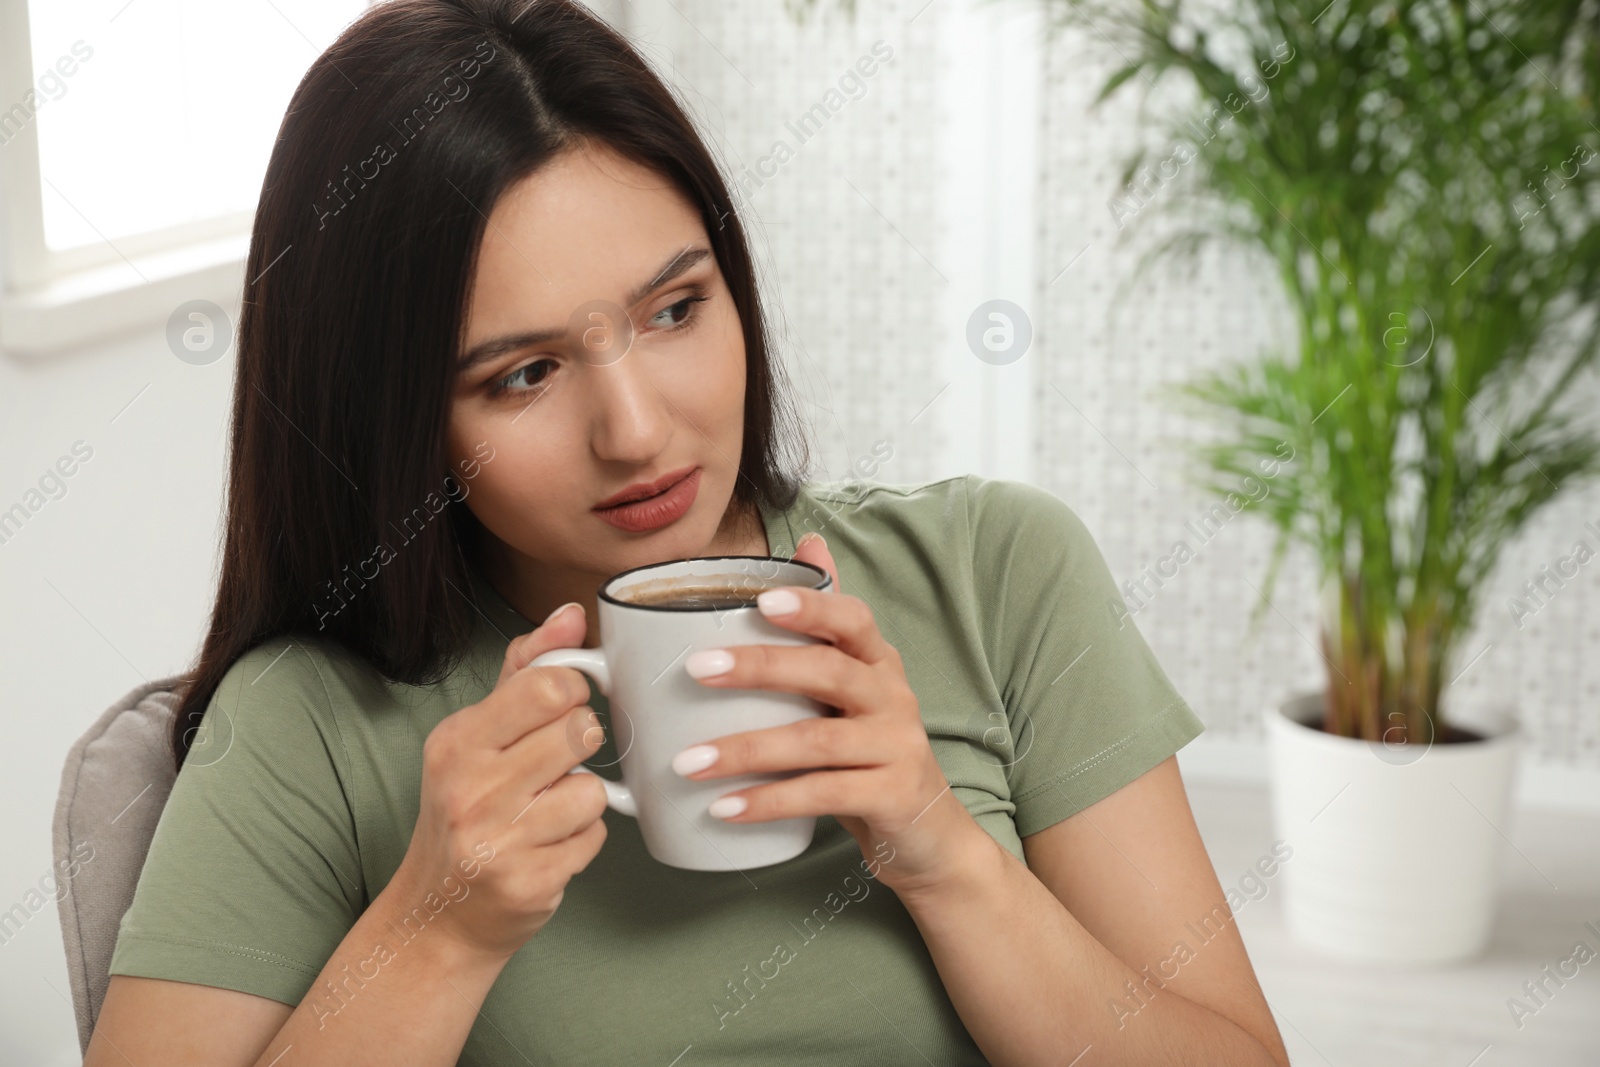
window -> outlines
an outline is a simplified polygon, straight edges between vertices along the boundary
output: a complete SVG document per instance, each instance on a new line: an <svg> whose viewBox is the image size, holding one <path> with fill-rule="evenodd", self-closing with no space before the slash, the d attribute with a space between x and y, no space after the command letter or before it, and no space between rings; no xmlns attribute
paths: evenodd
<svg viewBox="0 0 1600 1067"><path fill-rule="evenodd" d="M89 0L0 0L0 174L6 209L5 291L0 300L0 343L10 351L42 352L162 319L177 304L195 296L236 299L251 216L272 143L290 96L308 66L367 5L366 0Z"/></svg>

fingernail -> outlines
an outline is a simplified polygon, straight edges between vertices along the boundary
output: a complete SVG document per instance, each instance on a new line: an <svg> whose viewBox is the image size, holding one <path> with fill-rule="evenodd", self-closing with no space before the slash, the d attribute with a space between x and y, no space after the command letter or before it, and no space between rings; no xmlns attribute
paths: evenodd
<svg viewBox="0 0 1600 1067"><path fill-rule="evenodd" d="M722 797L711 803L708 808L708 813L719 818L727 818L735 816L745 811L748 805L746 798L742 796L731 795Z"/></svg>
<svg viewBox="0 0 1600 1067"><path fill-rule="evenodd" d="M671 763L672 768L682 776L691 775L708 767L715 763L719 756L718 748L708 745L696 745L685 749L675 756Z"/></svg>
<svg viewBox="0 0 1600 1067"><path fill-rule="evenodd" d="M814 540L821 542L825 548L827 544L821 534L814 531L811 531L802 536L797 545L797 549Z"/></svg>
<svg viewBox="0 0 1600 1067"><path fill-rule="evenodd" d="M694 651L686 660L686 669L691 676L698 679L723 674L732 668L734 661L730 652L720 649Z"/></svg>
<svg viewBox="0 0 1600 1067"><path fill-rule="evenodd" d="M784 615L797 611L800 606L799 597L793 591L785 589L775 589L760 593L757 598L757 605L762 614L768 616Z"/></svg>
<svg viewBox="0 0 1600 1067"><path fill-rule="evenodd" d="M568 602L553 610L541 625L548 625L564 612L567 608L576 606L581 607L578 602Z"/></svg>

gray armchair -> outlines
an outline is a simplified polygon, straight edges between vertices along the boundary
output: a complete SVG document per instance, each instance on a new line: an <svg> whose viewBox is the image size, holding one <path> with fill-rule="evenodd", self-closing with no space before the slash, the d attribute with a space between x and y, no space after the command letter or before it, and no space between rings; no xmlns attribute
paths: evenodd
<svg viewBox="0 0 1600 1067"><path fill-rule="evenodd" d="M80 1044L85 1053L110 980L108 971L122 917L131 903L152 837L176 776L167 747L167 730L176 705L181 674L136 687L106 710L68 752L53 820L53 851L58 884L57 899ZM76 875L66 877L75 861Z"/></svg>

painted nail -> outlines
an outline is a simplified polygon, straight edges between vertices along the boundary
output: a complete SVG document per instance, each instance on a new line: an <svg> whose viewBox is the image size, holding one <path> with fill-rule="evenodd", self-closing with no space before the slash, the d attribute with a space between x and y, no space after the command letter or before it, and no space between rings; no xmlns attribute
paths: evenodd
<svg viewBox="0 0 1600 1067"><path fill-rule="evenodd" d="M710 745L696 745L683 750L672 759L671 766L676 772L684 776L691 775L708 767L715 763L719 756L717 748Z"/></svg>
<svg viewBox="0 0 1600 1067"><path fill-rule="evenodd" d="M708 809L709 814L719 818L727 818L735 816L745 811L748 805L747 800L741 796L730 795L719 798L710 805Z"/></svg>
<svg viewBox="0 0 1600 1067"><path fill-rule="evenodd" d="M732 655L727 651L720 649L694 651L686 660L686 669L691 676L698 679L720 675L730 670L734 663Z"/></svg>
<svg viewBox="0 0 1600 1067"><path fill-rule="evenodd" d="M793 591L785 589L773 589L761 593L756 597L758 609L766 616L786 615L797 611L800 606L799 597Z"/></svg>
<svg viewBox="0 0 1600 1067"><path fill-rule="evenodd" d="M558 616L564 612L568 607L581 606L578 602L568 602L553 610L540 626L548 625Z"/></svg>

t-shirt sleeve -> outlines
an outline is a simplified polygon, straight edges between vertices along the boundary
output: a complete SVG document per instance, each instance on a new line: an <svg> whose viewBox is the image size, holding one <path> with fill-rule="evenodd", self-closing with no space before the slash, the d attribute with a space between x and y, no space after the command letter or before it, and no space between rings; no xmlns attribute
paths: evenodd
<svg viewBox="0 0 1600 1067"><path fill-rule="evenodd" d="M1169 757L1202 732L1204 726L1172 684L1125 610L1113 576L1087 527L1066 503L1042 488L1022 482L968 477L968 516L983 642L1008 720L1012 755L1007 771L1017 836L1026 837L1096 803Z"/></svg>
<svg viewBox="0 0 1600 1067"><path fill-rule="evenodd" d="M299 641L280 638L264 643L238 659L224 677L206 711L161 814L130 906L122 918L109 972L223 987L297 1005L366 905L348 782L348 763L320 674L327 662Z"/></svg>

